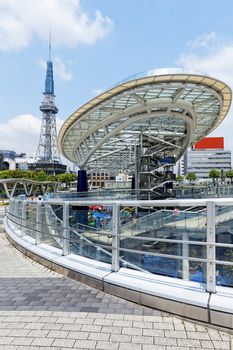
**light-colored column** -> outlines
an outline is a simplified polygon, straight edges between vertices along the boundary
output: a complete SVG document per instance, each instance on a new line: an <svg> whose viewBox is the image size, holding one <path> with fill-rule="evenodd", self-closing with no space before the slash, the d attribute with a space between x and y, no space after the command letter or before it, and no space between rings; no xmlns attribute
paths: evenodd
<svg viewBox="0 0 233 350"><path fill-rule="evenodd" d="M26 201L22 201L24 202L21 202L22 208L21 225L21 235L22 237L26 236L26 231L27 227L25 226L27 226L26 215L27 205L26 207L27 202Z"/></svg>
<svg viewBox="0 0 233 350"><path fill-rule="evenodd" d="M207 262L207 285L206 289L208 292L215 293L216 291L216 266L215 262L216 256L216 251L214 243L215 243L215 211L216 213L215 203L210 201L207 201L207 250L206 252L207 256L207 260L209 260L209 262Z"/></svg>
<svg viewBox="0 0 233 350"><path fill-rule="evenodd" d="M19 200L15 200L14 216L14 219L15 223L17 229L18 227L20 222L19 213L20 204Z"/></svg>
<svg viewBox="0 0 233 350"><path fill-rule="evenodd" d="M69 220L69 202L67 202L63 204L63 238L62 251L62 255L68 255L70 252L70 237Z"/></svg>
<svg viewBox="0 0 233 350"><path fill-rule="evenodd" d="M186 258L189 257L189 244L185 242L183 243L182 244L182 258L183 256L182 263L182 275L184 280L189 280L189 260ZM187 231L185 230L182 234L182 239L183 241L187 241L189 240L189 236Z"/></svg>
<svg viewBox="0 0 233 350"><path fill-rule="evenodd" d="M120 205L115 203L113 204L112 219L112 235L113 233L112 240L112 265L111 267L112 271L118 271L119 269L119 252L120 242L119 238L120 232Z"/></svg>
<svg viewBox="0 0 233 350"><path fill-rule="evenodd" d="M41 234L42 224L42 220L41 211L42 203L38 201L37 203L36 212L36 227L35 244L37 245L41 243Z"/></svg>

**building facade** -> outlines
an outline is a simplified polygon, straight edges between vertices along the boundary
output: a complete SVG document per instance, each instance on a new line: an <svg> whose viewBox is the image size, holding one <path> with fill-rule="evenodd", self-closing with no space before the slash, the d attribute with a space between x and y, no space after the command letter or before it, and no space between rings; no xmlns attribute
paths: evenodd
<svg viewBox="0 0 233 350"><path fill-rule="evenodd" d="M195 144L192 149L187 151L187 172L191 172L195 173L198 179L204 179L209 177L210 170L214 168L224 174L227 171L231 170L231 151L224 149L224 137L208 137L210 138L205 138Z"/></svg>

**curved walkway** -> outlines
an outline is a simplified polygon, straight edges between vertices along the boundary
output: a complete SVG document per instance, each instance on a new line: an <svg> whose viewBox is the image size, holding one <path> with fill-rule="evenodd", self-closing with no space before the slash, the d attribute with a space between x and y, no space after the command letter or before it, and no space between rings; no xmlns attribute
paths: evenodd
<svg viewBox="0 0 233 350"><path fill-rule="evenodd" d="M1 225L0 228L0 349L14 350L19 349L43 350L47 349L58 350L78 349L145 350L164 350L231 349L231 340L232 336L225 332L203 325L191 322L123 300L92 288L53 272L25 257L10 245L3 233Z"/></svg>

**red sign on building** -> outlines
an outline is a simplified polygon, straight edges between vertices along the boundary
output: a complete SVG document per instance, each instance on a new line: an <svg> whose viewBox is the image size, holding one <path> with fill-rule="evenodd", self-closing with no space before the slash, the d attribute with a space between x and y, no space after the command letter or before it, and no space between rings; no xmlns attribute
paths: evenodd
<svg viewBox="0 0 233 350"><path fill-rule="evenodd" d="M194 147L195 150L214 149L224 149L224 137L206 137L195 144Z"/></svg>

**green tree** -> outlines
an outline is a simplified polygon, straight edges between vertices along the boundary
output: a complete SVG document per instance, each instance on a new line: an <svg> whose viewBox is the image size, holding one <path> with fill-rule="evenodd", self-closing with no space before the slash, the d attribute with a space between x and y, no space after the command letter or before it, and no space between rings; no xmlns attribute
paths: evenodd
<svg viewBox="0 0 233 350"><path fill-rule="evenodd" d="M193 172L189 172L186 177L186 179L190 181L190 184L191 182L196 180L196 174Z"/></svg>
<svg viewBox="0 0 233 350"><path fill-rule="evenodd" d="M209 173L209 178L212 178L214 185L216 184L216 179L220 178L220 170L219 172L216 168L212 168Z"/></svg>
<svg viewBox="0 0 233 350"><path fill-rule="evenodd" d="M233 169L232 169L228 171L227 171L225 175L226 175L226 177L231 179L231 185L232 183L233 173Z"/></svg>
<svg viewBox="0 0 233 350"><path fill-rule="evenodd" d="M35 180L38 181L46 181L47 174L43 171L38 171L40 172L36 172Z"/></svg>
<svg viewBox="0 0 233 350"><path fill-rule="evenodd" d="M76 174L68 173L62 173L64 174L59 174L57 177L59 182L65 184L66 188L69 187L71 182L77 180L77 176Z"/></svg>
<svg viewBox="0 0 233 350"><path fill-rule="evenodd" d="M176 175L176 181L181 182L183 181L184 177L182 175L178 175L177 177Z"/></svg>
<svg viewBox="0 0 233 350"><path fill-rule="evenodd" d="M49 181L54 182L58 181L58 180L56 175L47 175L45 181Z"/></svg>

